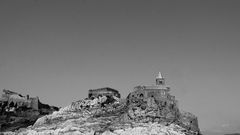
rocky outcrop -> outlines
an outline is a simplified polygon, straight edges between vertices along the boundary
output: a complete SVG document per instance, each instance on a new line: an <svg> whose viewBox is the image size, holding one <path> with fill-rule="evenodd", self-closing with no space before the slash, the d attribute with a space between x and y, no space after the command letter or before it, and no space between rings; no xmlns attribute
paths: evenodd
<svg viewBox="0 0 240 135"><path fill-rule="evenodd" d="M15 132L8 132L8 134L19 135L33 134L52 135L64 134L89 135L100 135L98 134L107 135L143 135L147 134L164 135L194 135L201 134L197 131L191 130L182 126L176 122L172 121L166 121L160 118L155 117L157 112L157 105L153 106L153 104L144 104L139 106L135 105L131 105L127 104L126 100L120 99L114 96L103 96L96 98L92 99L88 99L81 100L74 102L70 105L60 109L60 110L52 113L52 114L44 116L38 119L34 125L24 129L21 129Z"/></svg>
<svg viewBox="0 0 240 135"><path fill-rule="evenodd" d="M13 131L21 128L25 128L35 123L37 119L45 115L50 114L54 111L59 111L58 107L52 106L50 106L46 104L41 103L38 98L39 97L33 98L32 98L28 96L22 96L21 94L8 90L3 90L4 94L3 94L1 99L0 100L0 132L7 131Z"/></svg>
<svg viewBox="0 0 240 135"><path fill-rule="evenodd" d="M156 85L140 86L135 87L133 92L129 93L126 99L120 99L120 95L118 91L107 87L93 90L89 90L88 98L74 102L68 106L61 109L49 115L44 116L38 119L33 126L29 126L28 128L19 130L15 132L9 132L8 134L30 135L35 134L44 135L61 134L100 135L98 134L107 135L144 135L148 134L155 135L199 135L200 131L198 127L198 120L196 116L188 112L180 111L177 101L174 96L169 93L170 87L165 86L165 80L160 73L156 79ZM31 102L30 107L38 109L37 113L42 113L41 107L50 108L46 105L40 103L36 104L35 100L28 100L30 98L25 98L30 102Z"/></svg>

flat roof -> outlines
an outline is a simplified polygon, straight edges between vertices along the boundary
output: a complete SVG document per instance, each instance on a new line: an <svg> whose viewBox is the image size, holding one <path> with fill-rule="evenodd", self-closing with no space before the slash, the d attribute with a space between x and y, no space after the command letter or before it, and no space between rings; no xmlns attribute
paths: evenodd
<svg viewBox="0 0 240 135"><path fill-rule="evenodd" d="M104 87L102 88L94 89L90 89L89 92L98 91L104 90L108 90L119 93L119 91L115 89L108 87Z"/></svg>

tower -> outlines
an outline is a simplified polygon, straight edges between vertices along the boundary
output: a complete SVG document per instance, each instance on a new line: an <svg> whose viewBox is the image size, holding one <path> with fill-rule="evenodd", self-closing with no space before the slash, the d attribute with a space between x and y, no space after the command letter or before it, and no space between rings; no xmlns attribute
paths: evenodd
<svg viewBox="0 0 240 135"><path fill-rule="evenodd" d="M165 85L165 77L164 79L161 73L162 72L159 72L158 76L156 78L156 85Z"/></svg>

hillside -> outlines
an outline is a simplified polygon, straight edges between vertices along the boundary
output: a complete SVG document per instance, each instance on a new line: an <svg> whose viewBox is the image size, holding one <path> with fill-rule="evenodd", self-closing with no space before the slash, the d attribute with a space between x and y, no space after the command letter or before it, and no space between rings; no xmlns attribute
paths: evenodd
<svg viewBox="0 0 240 135"><path fill-rule="evenodd" d="M155 135L200 135L200 130L198 126L198 120L196 116L191 113L184 111L180 111L177 101L174 96L169 93L170 88L165 85L165 81L160 72L156 79L156 85L142 86L136 86L132 92L130 92L126 98L121 98L120 94L117 90L107 87L89 90L88 98L73 102L70 105L63 108L48 115L41 117L33 124L35 125L20 129L14 132L8 132L4 134L21 135L61 135L69 134L84 135L144 135L148 134ZM40 108L45 106L42 104L33 105L34 108Z"/></svg>
<svg viewBox="0 0 240 135"><path fill-rule="evenodd" d="M38 119L34 125L29 127L25 129L21 129L15 132L8 132L8 134L18 135L33 134L61 134L92 135L102 134L105 135L141 135L145 134L168 135L194 135L201 134L197 131L190 130L185 127L181 126L180 121L170 121L172 122L164 121L159 121L159 118L149 117L155 112L150 106L146 106L147 110L141 114L142 121L140 122L130 116L136 116L137 112L129 111L134 107L127 104L126 100L120 99L116 97L108 97L104 96L99 98L89 99L85 99L74 102L70 105L59 110L50 115L47 115Z"/></svg>

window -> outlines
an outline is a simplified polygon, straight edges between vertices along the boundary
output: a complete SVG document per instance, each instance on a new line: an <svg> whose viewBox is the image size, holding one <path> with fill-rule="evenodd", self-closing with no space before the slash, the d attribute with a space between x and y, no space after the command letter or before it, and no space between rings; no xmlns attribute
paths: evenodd
<svg viewBox="0 0 240 135"><path fill-rule="evenodd" d="M157 85L163 85L164 84L163 80L159 80L157 79L156 81Z"/></svg>
<svg viewBox="0 0 240 135"><path fill-rule="evenodd" d="M144 97L144 96L141 92L140 97Z"/></svg>

